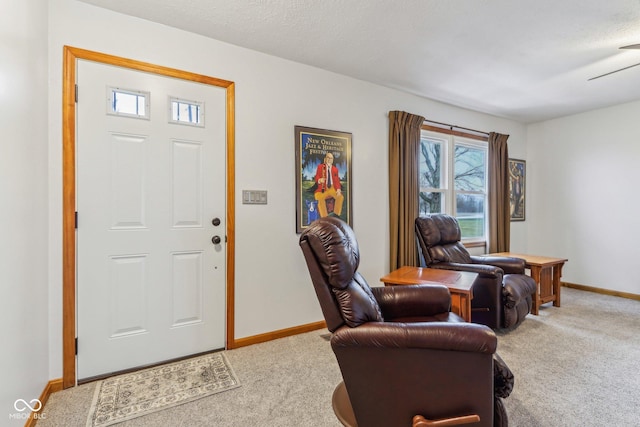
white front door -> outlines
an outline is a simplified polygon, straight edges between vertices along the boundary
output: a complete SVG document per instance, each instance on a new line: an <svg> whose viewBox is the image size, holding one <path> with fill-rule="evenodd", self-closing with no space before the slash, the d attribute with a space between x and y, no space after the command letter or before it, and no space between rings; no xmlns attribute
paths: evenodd
<svg viewBox="0 0 640 427"><path fill-rule="evenodd" d="M226 122L225 111L226 95L223 88L82 60L78 63L77 142L76 146L77 262L77 323L78 339L77 378L82 379L224 347L225 339L225 243L226 217L225 184ZM177 121L172 121L172 105L179 102L181 115ZM194 123L199 108L200 125ZM219 236L219 244L212 243L213 236Z"/></svg>

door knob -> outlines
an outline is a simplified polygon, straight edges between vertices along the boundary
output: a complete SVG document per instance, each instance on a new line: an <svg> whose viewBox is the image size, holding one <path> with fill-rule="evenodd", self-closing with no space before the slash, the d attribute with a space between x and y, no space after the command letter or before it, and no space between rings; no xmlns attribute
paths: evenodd
<svg viewBox="0 0 640 427"><path fill-rule="evenodd" d="M221 222L222 221L218 218L214 218L212 221L212 224L215 226L219 226Z"/></svg>
<svg viewBox="0 0 640 427"><path fill-rule="evenodd" d="M220 237L216 235L217 236L213 236L211 240L212 240L212 243L218 245L216 244L220 244L221 240L221 238Z"/></svg>

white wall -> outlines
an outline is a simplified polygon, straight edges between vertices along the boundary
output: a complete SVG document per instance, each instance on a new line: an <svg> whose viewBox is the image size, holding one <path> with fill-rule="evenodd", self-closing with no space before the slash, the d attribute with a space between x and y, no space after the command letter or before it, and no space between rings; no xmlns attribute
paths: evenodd
<svg viewBox="0 0 640 427"><path fill-rule="evenodd" d="M47 275L48 262L47 151L47 3L37 0L22 1L0 0L0 95L0 128L3 132L0 147L0 226L2 230L0 248L0 300L2 304L0 311L1 336L0 375L3 384L0 388L0 425L24 425L25 420L18 416L29 413L14 410L14 402L18 399L30 400L38 398L50 378L48 362Z"/></svg>
<svg viewBox="0 0 640 427"><path fill-rule="evenodd" d="M601 288L640 294L640 279L635 270L638 259L637 243L640 239L638 184L640 180L640 102L635 102L531 125L527 129L528 204L527 209L528 248L530 253L569 258L563 270L563 281Z"/></svg>
<svg viewBox="0 0 640 427"><path fill-rule="evenodd" d="M71 0L50 0L50 65L50 194L51 200L50 289L52 305L51 330L51 378L61 377L61 323L59 309L61 302L61 111L62 45L67 45L135 59L234 81L236 85L236 197L239 202L242 189L268 190L269 205L263 206L236 204L236 339L319 321L322 317L298 243L298 236L295 232L295 187L294 126L299 125L353 132L353 219L362 254L361 272L372 285L379 285L379 278L388 272L388 111L399 109L422 115L430 119L483 130L511 134L510 146L522 154L525 150L525 127L519 123L449 106L360 81L205 38L197 35L114 13ZM274 164L278 166L278 176L273 176ZM517 239L526 237L516 232Z"/></svg>

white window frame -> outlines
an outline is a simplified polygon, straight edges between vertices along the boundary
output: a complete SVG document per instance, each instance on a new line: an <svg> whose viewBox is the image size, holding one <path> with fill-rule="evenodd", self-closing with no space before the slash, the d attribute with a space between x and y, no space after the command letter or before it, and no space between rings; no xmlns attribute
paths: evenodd
<svg viewBox="0 0 640 427"><path fill-rule="evenodd" d="M421 139L425 138L441 144L442 149L441 156L441 188L420 187L420 192L442 193L442 213L457 217L456 206L457 194L480 194L484 195L484 236L469 238L463 238L462 240L467 246L485 245L488 239L488 142L484 140L473 139L451 134L422 129L421 132ZM455 189L455 170L454 166L455 160L455 148L460 145L483 150L485 154L485 168L484 187L483 191L464 191Z"/></svg>

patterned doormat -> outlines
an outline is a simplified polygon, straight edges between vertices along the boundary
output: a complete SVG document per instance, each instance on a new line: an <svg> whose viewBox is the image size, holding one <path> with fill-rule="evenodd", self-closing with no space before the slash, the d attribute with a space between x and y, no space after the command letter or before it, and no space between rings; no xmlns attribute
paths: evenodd
<svg viewBox="0 0 640 427"><path fill-rule="evenodd" d="M222 352L217 352L164 365L146 369L98 381L87 422L87 427L99 427L108 426L225 391L239 387L240 384L231 366Z"/></svg>

